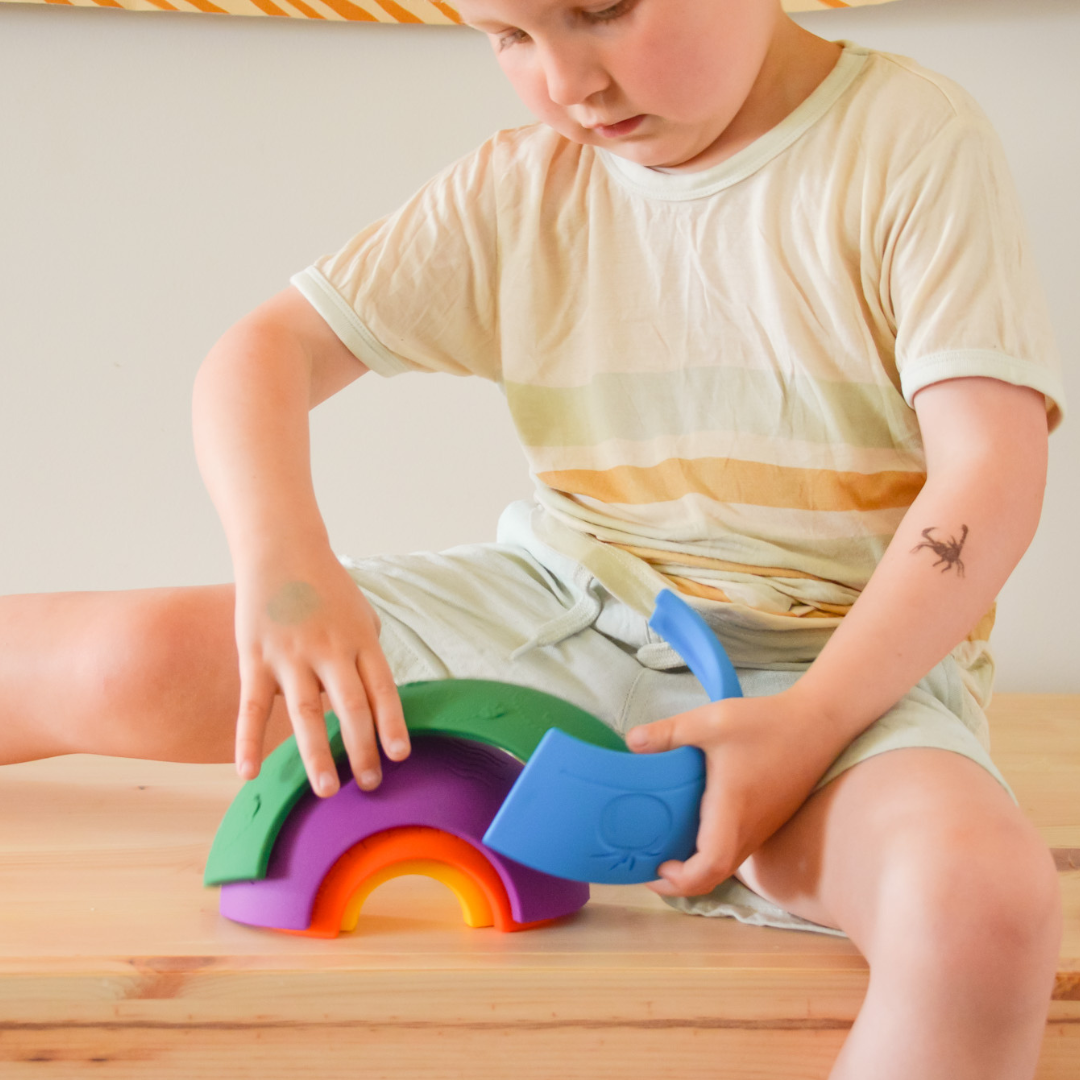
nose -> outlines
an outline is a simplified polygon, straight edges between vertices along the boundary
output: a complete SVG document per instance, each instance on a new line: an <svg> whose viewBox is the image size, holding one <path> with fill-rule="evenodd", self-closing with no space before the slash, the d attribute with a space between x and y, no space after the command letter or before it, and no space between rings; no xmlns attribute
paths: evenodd
<svg viewBox="0 0 1080 1080"><path fill-rule="evenodd" d="M592 51L575 44L561 41L557 47L546 49L542 59L543 70L549 99L555 104L566 107L581 104L608 87L610 79L603 65Z"/></svg>

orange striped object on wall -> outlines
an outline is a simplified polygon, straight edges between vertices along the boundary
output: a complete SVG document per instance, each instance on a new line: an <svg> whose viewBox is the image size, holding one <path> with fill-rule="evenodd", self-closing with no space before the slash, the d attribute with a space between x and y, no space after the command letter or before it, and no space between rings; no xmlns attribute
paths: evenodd
<svg viewBox="0 0 1080 1080"><path fill-rule="evenodd" d="M285 17L383 23L453 25L459 24L461 20L453 5L443 0L0 0L0 2L32 2L68 6L103 7L145 11L178 11L198 13ZM891 2L891 0L784 0L784 8L789 11L803 11L854 7Z"/></svg>

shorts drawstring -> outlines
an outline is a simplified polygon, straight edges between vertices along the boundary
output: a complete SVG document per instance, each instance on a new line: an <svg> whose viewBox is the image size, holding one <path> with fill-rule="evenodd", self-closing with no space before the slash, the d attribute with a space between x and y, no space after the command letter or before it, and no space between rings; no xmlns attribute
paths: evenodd
<svg viewBox="0 0 1080 1080"><path fill-rule="evenodd" d="M602 609L602 601L595 593L598 584L592 574L584 567L578 567L573 576L572 584L579 593L578 598L573 605L551 620L541 625L532 637L511 653L510 660L514 661L534 648L556 645L594 624ZM642 666L653 670L664 671L687 666L685 660L664 640L651 640L639 647L634 655ZM645 629L648 637L655 637L651 630Z"/></svg>
<svg viewBox="0 0 1080 1080"><path fill-rule="evenodd" d="M572 607L541 626L531 638L512 652L510 656L512 662L533 648L558 644L592 625L600 613L603 602L595 595L592 574L582 566L574 574L573 584L580 589L579 597Z"/></svg>
<svg viewBox="0 0 1080 1080"><path fill-rule="evenodd" d="M655 670L663 671L687 666L685 660L667 642L661 641L649 642L639 648L635 654L638 661L645 667Z"/></svg>

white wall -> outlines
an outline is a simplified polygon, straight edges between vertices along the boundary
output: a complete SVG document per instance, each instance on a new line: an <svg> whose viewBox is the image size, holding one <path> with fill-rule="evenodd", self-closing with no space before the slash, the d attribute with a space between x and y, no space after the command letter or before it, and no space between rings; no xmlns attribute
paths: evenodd
<svg viewBox="0 0 1080 1080"><path fill-rule="evenodd" d="M467 31L0 5L0 592L129 587L229 580L228 553L195 466L189 430L189 391L197 366L216 336L245 311L285 285L290 274L396 204L445 163L472 148L497 127L527 122L479 35ZM995 120L1012 160L1054 314L1073 403L1080 410L1074 360L1080 340L1079 212L1073 192L1080 165L1076 118L1080 107L1080 6L1056 0L903 0L883 7L800 16L814 32L911 55L965 84ZM313 443L317 488L336 548L357 555L489 539L501 506L531 490L522 458L495 388L475 380L369 376L314 412ZM1076 418L1053 437L1051 471L1041 532L1002 595L997 630L1000 690L1080 691L1072 613L1080 609L1080 587L1070 559L1080 521L1075 465L1080 445Z"/></svg>

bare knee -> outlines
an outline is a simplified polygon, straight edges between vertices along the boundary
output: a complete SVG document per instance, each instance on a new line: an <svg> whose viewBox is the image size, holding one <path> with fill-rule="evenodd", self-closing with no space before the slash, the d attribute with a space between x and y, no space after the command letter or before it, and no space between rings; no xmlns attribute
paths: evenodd
<svg viewBox="0 0 1080 1080"><path fill-rule="evenodd" d="M1061 894L1052 857L1035 829L1024 819L1015 817L974 827L944 826L931 845L912 846L909 857L899 856L880 881L879 914L866 953L873 969L875 963L933 971L935 980L961 988L969 1001L1000 1002L1004 1007L1022 1010L1050 1000L1062 934Z"/></svg>
<svg viewBox="0 0 1080 1080"><path fill-rule="evenodd" d="M72 654L84 700L70 718L70 752L91 752L125 756L185 759L207 759L192 743L206 742L206 732L222 728L221 747L213 749L210 760L221 760L231 746L231 726L239 689L232 632L232 601L228 591L217 589L166 589L114 594L110 603L100 602L87 609L79 635L82 647Z"/></svg>

